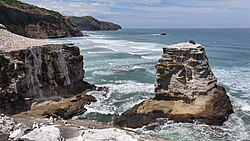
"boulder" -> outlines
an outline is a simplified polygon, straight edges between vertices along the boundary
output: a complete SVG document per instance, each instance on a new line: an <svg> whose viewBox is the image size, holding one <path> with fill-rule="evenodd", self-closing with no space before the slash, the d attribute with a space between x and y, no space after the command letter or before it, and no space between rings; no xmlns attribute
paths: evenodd
<svg viewBox="0 0 250 141"><path fill-rule="evenodd" d="M48 117L60 117L64 119L68 119L78 115L82 114L87 111L85 107L84 109L84 106L96 101L95 97L91 96L92 95L87 95L84 93L83 93L75 96L74 97L64 98L58 101L47 101L40 103L35 103L31 106L31 110L27 111L15 116L28 115L34 117L39 117L43 116Z"/></svg>
<svg viewBox="0 0 250 141"><path fill-rule="evenodd" d="M208 60L203 46L194 42L180 43L163 48L163 54L156 66L157 71L155 89L155 97L152 99L146 100L123 113L114 123L115 125L124 126L135 128L157 121L157 118L166 118L171 119L177 122L188 122L199 121L211 125L222 125L227 119L230 114L234 112L229 98L226 93L225 89L222 87L217 85L217 80L209 66Z"/></svg>
<svg viewBox="0 0 250 141"><path fill-rule="evenodd" d="M21 137L21 140L26 141L40 141L38 140L47 141L59 141L66 140L61 137L60 130L55 126L44 126L38 129L35 129L27 134Z"/></svg>

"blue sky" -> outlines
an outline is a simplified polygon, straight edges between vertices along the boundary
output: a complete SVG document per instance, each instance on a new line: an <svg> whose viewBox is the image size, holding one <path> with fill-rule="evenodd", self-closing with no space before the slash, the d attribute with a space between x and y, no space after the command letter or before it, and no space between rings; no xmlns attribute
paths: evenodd
<svg viewBox="0 0 250 141"><path fill-rule="evenodd" d="M90 15L95 17L101 20L108 21L116 23L120 25L124 28L246 28L250 28L250 0L21 0L21 1L32 4L49 9L58 11L64 15L69 16L83 16Z"/></svg>

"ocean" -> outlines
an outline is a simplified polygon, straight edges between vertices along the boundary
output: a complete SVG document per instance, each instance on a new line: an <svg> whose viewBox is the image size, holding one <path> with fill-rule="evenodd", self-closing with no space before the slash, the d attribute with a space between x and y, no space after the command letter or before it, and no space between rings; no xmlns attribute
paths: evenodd
<svg viewBox="0 0 250 141"><path fill-rule="evenodd" d="M209 59L210 66L218 79L218 83L226 88L227 94L229 95L233 105L235 113L231 114L228 121L221 126L209 126L204 124L192 123L175 123L171 121L160 125L154 130L147 130L144 128L135 129L138 131L162 137L172 141L201 141L242 140L250 139L250 29L124 29L117 31L82 31L89 36L83 37L79 37L56 39L51 40L73 43L81 48L81 53L84 57L85 80L96 85L109 87L109 91L107 95L100 92L89 93L96 97L98 101L92 104L87 107L88 111L78 118L82 118L105 122L110 122L120 114L130 108L139 103L143 100L154 96L155 69L155 65L162 54L162 47L171 44L182 42L186 42L191 39L201 44L205 47L206 53ZM166 35L159 35L166 32Z"/></svg>

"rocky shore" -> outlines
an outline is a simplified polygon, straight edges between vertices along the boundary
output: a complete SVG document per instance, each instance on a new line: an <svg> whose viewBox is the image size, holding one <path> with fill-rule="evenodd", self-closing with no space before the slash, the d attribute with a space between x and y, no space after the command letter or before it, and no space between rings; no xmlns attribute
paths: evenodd
<svg viewBox="0 0 250 141"><path fill-rule="evenodd" d="M83 63L83 57L80 53L79 48L71 44L60 44L31 39L23 37L13 34L2 28L0 34L0 42L1 40L0 49L0 68L1 66L0 75L0 99L1 103L0 112L8 114L18 113L30 109L32 103L46 101L50 99L57 99L59 100L64 97L70 97L81 93L88 89L95 89L94 85L89 84L83 81L84 76ZM89 100L88 98L80 98L83 96L79 96L79 101L82 101L82 99ZM82 102L86 104L90 102Z"/></svg>
<svg viewBox="0 0 250 141"><path fill-rule="evenodd" d="M23 132L20 137L21 140L28 141L42 141L40 140L47 141L82 141L86 140L97 141L110 140L123 141L127 140L128 141L147 141L151 140L156 141L166 141L163 139L144 134L118 128L114 127L110 124L101 123L89 120L66 120L59 118L42 118L27 116L21 116L19 115L14 117L14 118L1 114L0 119L0 141L6 141L12 139L13 133L21 129Z"/></svg>
<svg viewBox="0 0 250 141"><path fill-rule="evenodd" d="M114 127L112 124L104 123L100 123L88 120L72 120L71 117L82 114L86 111L85 106L86 105L96 101L95 97L85 94L89 91L95 90L98 91L108 91L106 87L97 87L88 83L83 81L84 76L83 63L83 58L80 54L79 48L71 44L62 44L32 39L16 35L6 30L5 26L0 25L0 113L0 141L12 140L37 141L41 140L48 141L60 141L65 140L69 141L98 140L113 140L122 141L126 140L133 141L142 141L146 140L165 141L163 139Z"/></svg>
<svg viewBox="0 0 250 141"><path fill-rule="evenodd" d="M212 71L209 66L208 59L206 55L204 47L192 41L188 42L171 45L163 48L163 54L156 67L157 72L156 76L155 93L155 97L144 101L123 113L114 123L116 125L135 128L150 124L156 122L158 118L165 118L179 122L192 122L196 121L205 123L211 125L222 125L227 119L230 114L233 113L233 109L230 100L223 87L217 85L217 81Z"/></svg>

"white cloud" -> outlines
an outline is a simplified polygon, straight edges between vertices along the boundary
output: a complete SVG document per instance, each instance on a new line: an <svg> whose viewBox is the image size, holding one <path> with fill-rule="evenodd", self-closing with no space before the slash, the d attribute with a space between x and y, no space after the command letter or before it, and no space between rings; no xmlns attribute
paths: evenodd
<svg viewBox="0 0 250 141"><path fill-rule="evenodd" d="M108 13L112 13L110 9L106 4L94 2L95 3L89 3L77 1L69 2L61 0L21 0L24 2L42 7L52 10L53 10L57 11L64 15L69 16L77 16L96 15L100 15L104 14L105 15Z"/></svg>
<svg viewBox="0 0 250 141"><path fill-rule="evenodd" d="M212 20L217 21L221 20L221 26L225 20L225 25L235 25L235 19L237 19L237 23L245 23L245 25L250 25L250 19L248 18L250 9L250 0L187 0L143 0L87 0L89 1L81 0L21 0L21 1L40 6L49 9L57 11L64 15L71 16L83 16L90 15L102 20L105 20L113 22L117 22L118 24L129 25L129 27L134 25L138 26L141 24L145 26L156 26L157 22L166 23L172 23L177 22L180 24L182 23L184 28L187 25L198 24L200 23L205 26L209 26ZM149 23L147 25L143 23Z"/></svg>
<svg viewBox="0 0 250 141"><path fill-rule="evenodd" d="M89 0L90 2L94 2L109 3L131 3L146 4L158 4L162 2L162 0ZM84 1L82 0L71 0L74 1Z"/></svg>

